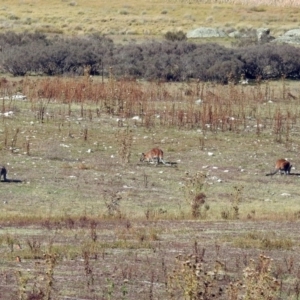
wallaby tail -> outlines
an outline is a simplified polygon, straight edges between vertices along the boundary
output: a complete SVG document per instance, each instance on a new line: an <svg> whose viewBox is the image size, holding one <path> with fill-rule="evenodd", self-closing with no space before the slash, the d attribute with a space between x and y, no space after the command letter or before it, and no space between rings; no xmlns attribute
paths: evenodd
<svg viewBox="0 0 300 300"><path fill-rule="evenodd" d="M266 174L266 176L271 176L276 174L279 170L279 169L275 170L274 172Z"/></svg>
<svg viewBox="0 0 300 300"><path fill-rule="evenodd" d="M160 158L159 161L165 165L166 164L164 160Z"/></svg>

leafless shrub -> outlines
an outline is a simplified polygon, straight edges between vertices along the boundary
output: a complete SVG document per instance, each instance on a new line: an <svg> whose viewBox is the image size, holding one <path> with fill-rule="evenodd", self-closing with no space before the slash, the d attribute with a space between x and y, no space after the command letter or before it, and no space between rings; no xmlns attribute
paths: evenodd
<svg viewBox="0 0 300 300"><path fill-rule="evenodd" d="M191 202L192 217L195 218L200 218L198 217L204 218L205 212L201 212L201 208L203 207L205 203L206 195L203 193L198 193ZM205 211L207 211L209 208L210 207L206 205L205 207Z"/></svg>
<svg viewBox="0 0 300 300"><path fill-rule="evenodd" d="M175 265L173 271L168 277L168 291L170 299L177 299L187 297L194 300L220 298L225 295L225 289L223 286L222 281L224 277L224 264L219 261L215 261L215 266L211 266L198 259L196 255L191 255L187 256L181 255L176 257Z"/></svg>
<svg viewBox="0 0 300 300"><path fill-rule="evenodd" d="M241 186L235 186L234 189L234 193L231 194L230 207L228 208L223 209L221 212L221 217L224 219L237 219L239 218L239 214L240 204L242 200L242 195L243 187Z"/></svg>
<svg viewBox="0 0 300 300"><path fill-rule="evenodd" d="M272 268L271 270L272 259L264 255L260 255L257 263L253 260L251 261L249 266L245 268L243 273L245 290L244 294L247 299L277 299L280 289L281 284L279 280L278 280L272 276Z"/></svg>
<svg viewBox="0 0 300 300"><path fill-rule="evenodd" d="M29 240L31 239L27 239L26 242L31 252L35 255L39 254L40 256L41 252L41 242L39 240L35 239Z"/></svg>
<svg viewBox="0 0 300 300"><path fill-rule="evenodd" d="M228 299L233 300L242 299L268 299L273 300L278 299L281 287L281 282L272 276L272 272L271 265L272 259L261 254L257 263L253 259L243 272L243 279L240 280L230 281L230 277L226 276L226 271L225 264L219 261L215 261L214 265L210 265L202 260L197 259L197 255L180 255L176 257L175 265L172 272L168 275L168 292L170 299L184 298L187 294L189 299L197 300L204 299Z"/></svg>
<svg viewBox="0 0 300 300"><path fill-rule="evenodd" d="M205 203L206 196L203 192L206 182L206 175L202 173L199 172L194 175L186 178L185 183L182 189L183 191L186 202L190 204L191 210L191 214L193 218L204 218L206 215L206 211L210 210L208 205L204 205ZM202 211L202 207L205 207L204 211Z"/></svg>
<svg viewBox="0 0 300 300"><path fill-rule="evenodd" d="M18 291L18 295L19 299L24 300L50 300L55 298L56 294L54 286L54 270L58 259L58 255L53 253L47 253L43 255L43 260L40 266L40 269L36 270L36 274L24 274L22 271L18 271L16 275L18 283L19 290ZM43 280L42 282L39 277L35 275L37 274L42 276Z"/></svg>
<svg viewBox="0 0 300 300"><path fill-rule="evenodd" d="M133 139L133 136L131 130L130 131L128 127L126 130L119 131L116 136L116 139L118 143L119 148L118 149L118 153L122 161L122 163L126 164L130 162L131 151Z"/></svg>
<svg viewBox="0 0 300 300"><path fill-rule="evenodd" d="M107 211L108 216L111 217L123 218L121 211L120 206L120 202L122 198L117 192L107 192L105 195L105 204Z"/></svg>
<svg viewBox="0 0 300 300"><path fill-rule="evenodd" d="M93 242L96 242L98 237L97 234L96 230L97 226L97 223L96 222L92 220L90 224L90 235Z"/></svg>

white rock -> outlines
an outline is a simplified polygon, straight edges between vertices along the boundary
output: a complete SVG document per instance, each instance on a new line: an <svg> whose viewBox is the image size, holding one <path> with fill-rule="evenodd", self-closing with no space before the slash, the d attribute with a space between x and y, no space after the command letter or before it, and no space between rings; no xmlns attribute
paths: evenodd
<svg viewBox="0 0 300 300"><path fill-rule="evenodd" d="M243 79L238 82L243 85L247 85L248 83L248 79Z"/></svg>
<svg viewBox="0 0 300 300"><path fill-rule="evenodd" d="M132 120L140 120L142 119L138 116L134 116L133 118L132 116Z"/></svg>
<svg viewBox="0 0 300 300"><path fill-rule="evenodd" d="M28 98L24 95L20 93L17 94L12 96L11 98L14 100L24 100Z"/></svg>

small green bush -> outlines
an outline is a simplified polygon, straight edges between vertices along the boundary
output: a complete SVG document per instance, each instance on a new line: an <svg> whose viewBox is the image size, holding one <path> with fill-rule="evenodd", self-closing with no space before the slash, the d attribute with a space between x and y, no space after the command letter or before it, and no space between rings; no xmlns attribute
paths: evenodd
<svg viewBox="0 0 300 300"><path fill-rule="evenodd" d="M173 41L183 41L187 39L186 33L182 32L184 31L180 31L174 32L168 31L164 36L166 40Z"/></svg>

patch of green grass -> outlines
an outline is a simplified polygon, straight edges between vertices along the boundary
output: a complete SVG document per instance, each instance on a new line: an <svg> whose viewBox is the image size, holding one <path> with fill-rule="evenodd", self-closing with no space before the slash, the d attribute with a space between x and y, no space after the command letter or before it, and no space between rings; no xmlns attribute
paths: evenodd
<svg viewBox="0 0 300 300"><path fill-rule="evenodd" d="M260 232L257 231L253 232L248 232L240 235L236 237L228 237L230 236L225 237L225 240L232 243L236 247L246 249L248 248L266 250L291 250L295 246L295 242L291 239L289 237L277 236L277 234L273 232Z"/></svg>

